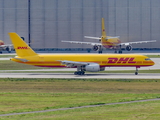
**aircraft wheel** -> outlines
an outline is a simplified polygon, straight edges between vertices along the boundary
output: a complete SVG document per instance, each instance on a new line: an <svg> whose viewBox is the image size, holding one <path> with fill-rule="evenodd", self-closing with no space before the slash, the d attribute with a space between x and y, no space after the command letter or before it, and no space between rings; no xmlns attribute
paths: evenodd
<svg viewBox="0 0 160 120"><path fill-rule="evenodd" d="M99 51L99 54L102 54L102 51Z"/></svg>
<svg viewBox="0 0 160 120"><path fill-rule="evenodd" d="M135 72L135 75L138 75L138 72Z"/></svg>
<svg viewBox="0 0 160 120"><path fill-rule="evenodd" d="M74 72L74 75L84 75L86 73L83 71L78 71Z"/></svg>
<svg viewBox="0 0 160 120"><path fill-rule="evenodd" d="M77 72L74 72L74 75L77 75Z"/></svg>
<svg viewBox="0 0 160 120"><path fill-rule="evenodd" d="M82 70L81 75L84 75L86 73L83 71Z"/></svg>
<svg viewBox="0 0 160 120"><path fill-rule="evenodd" d="M120 49L119 53L121 54L122 52Z"/></svg>
<svg viewBox="0 0 160 120"><path fill-rule="evenodd" d="M80 75L81 75L81 71L78 71L77 74Z"/></svg>

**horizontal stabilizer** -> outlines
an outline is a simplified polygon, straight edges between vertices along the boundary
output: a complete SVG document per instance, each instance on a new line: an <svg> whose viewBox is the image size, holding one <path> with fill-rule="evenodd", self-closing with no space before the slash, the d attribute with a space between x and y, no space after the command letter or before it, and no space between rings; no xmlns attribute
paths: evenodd
<svg viewBox="0 0 160 120"><path fill-rule="evenodd" d="M120 38L120 36L117 36L113 37L107 37L107 39L119 38Z"/></svg>
<svg viewBox="0 0 160 120"><path fill-rule="evenodd" d="M15 59L19 60L23 62L27 62L29 60L17 58L12 58Z"/></svg>
<svg viewBox="0 0 160 120"><path fill-rule="evenodd" d="M98 39L98 40L102 38L98 37L94 37L88 36L84 36L85 38L94 39Z"/></svg>

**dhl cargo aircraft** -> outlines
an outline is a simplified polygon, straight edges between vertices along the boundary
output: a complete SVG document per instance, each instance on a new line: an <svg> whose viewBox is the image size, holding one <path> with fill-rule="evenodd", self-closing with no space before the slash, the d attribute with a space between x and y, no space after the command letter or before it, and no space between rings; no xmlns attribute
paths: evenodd
<svg viewBox="0 0 160 120"><path fill-rule="evenodd" d="M42 67L62 67L60 68L66 67L73 68L77 68L77 71L73 74L78 75L84 75L85 71L96 72L105 70L105 67L135 67L136 69L135 75L136 74L137 76L138 72L138 68L143 67L150 66L154 65L154 63L151 59L147 57L142 55L128 54L49 54L38 54L33 51L20 37L18 34L14 33L9 33L9 35L14 47L17 54L18 55L10 60L20 63L31 65Z"/></svg>
<svg viewBox="0 0 160 120"><path fill-rule="evenodd" d="M8 44L5 45L3 41L1 39L0 42L0 54L2 54L2 51L5 50L9 52L10 54L12 47L12 45Z"/></svg>
<svg viewBox="0 0 160 120"><path fill-rule="evenodd" d="M93 50L96 51L98 51L98 53L102 53L103 47L109 49L114 49L115 51L116 54L118 50L118 53L122 53L121 45L122 47L122 45L126 46L126 50L129 51L133 50L132 49L131 43L132 44L145 43L152 42L156 42L156 40L144 41L128 42L124 43L123 44L119 38L119 36L111 37L113 36L107 36L105 29L104 18L102 18L102 35L101 37L97 37L85 36L85 38L96 39L97 39L101 42L99 43L88 42L72 41L65 41L63 40L62 42L74 43L81 44L88 44L93 46Z"/></svg>

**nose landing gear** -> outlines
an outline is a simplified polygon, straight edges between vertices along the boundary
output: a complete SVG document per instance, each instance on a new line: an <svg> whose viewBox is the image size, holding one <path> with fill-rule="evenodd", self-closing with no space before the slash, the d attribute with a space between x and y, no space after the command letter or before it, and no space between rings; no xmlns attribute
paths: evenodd
<svg viewBox="0 0 160 120"><path fill-rule="evenodd" d="M138 75L138 67L136 67L136 70L135 75Z"/></svg>

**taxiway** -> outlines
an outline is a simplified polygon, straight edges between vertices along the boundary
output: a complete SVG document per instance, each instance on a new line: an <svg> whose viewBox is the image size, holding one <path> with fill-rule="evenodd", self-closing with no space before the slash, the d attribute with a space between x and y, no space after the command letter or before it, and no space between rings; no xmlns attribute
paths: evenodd
<svg viewBox="0 0 160 120"><path fill-rule="evenodd" d="M160 79L160 74L158 73L149 73L151 74L145 73L140 73L137 75L136 75L133 73L107 73L109 74L105 73L91 73L83 75L75 75L72 73L0 73L0 78L67 78L82 79L87 78L87 79L91 78L98 79L108 79L106 78L115 79Z"/></svg>

